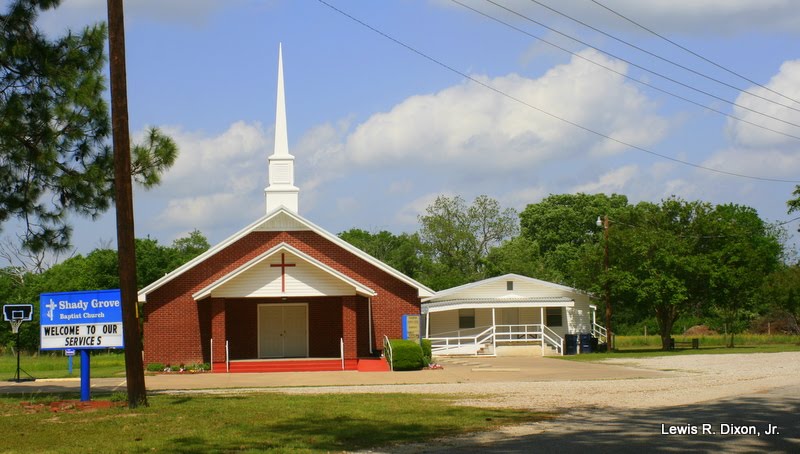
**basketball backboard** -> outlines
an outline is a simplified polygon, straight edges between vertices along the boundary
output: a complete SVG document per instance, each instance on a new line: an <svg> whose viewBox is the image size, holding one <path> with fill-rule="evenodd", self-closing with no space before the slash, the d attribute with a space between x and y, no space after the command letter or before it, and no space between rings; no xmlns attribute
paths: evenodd
<svg viewBox="0 0 800 454"><path fill-rule="evenodd" d="M4 321L12 322L13 321L31 321L33 316L33 305L29 304L7 304L3 306L3 311Z"/></svg>

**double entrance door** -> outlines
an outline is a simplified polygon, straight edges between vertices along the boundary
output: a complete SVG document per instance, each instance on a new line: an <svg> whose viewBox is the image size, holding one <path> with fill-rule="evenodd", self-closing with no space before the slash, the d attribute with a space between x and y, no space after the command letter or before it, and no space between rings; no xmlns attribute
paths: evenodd
<svg viewBox="0 0 800 454"><path fill-rule="evenodd" d="M304 304L271 304L269 305L259 305L258 310L259 342L259 358L308 357L308 306Z"/></svg>

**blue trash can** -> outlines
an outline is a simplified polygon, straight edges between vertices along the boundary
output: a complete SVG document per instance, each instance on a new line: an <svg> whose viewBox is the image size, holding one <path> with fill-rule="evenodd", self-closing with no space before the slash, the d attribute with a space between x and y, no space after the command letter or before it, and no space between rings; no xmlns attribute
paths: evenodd
<svg viewBox="0 0 800 454"><path fill-rule="evenodd" d="M574 355L578 353L578 336L574 334L565 334L565 355Z"/></svg>
<svg viewBox="0 0 800 454"><path fill-rule="evenodd" d="M579 335L580 353L592 353L592 335L587 333L583 333Z"/></svg>

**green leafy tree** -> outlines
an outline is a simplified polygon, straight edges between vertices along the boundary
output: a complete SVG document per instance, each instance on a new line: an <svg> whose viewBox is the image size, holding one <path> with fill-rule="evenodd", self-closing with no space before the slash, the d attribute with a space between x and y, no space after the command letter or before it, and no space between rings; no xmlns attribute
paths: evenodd
<svg viewBox="0 0 800 454"><path fill-rule="evenodd" d="M387 231L372 233L362 229L355 228L339 233L339 237L404 274L415 279L423 279L424 270L429 269L429 264L423 255L422 248L418 235L404 233L397 235Z"/></svg>
<svg viewBox="0 0 800 454"><path fill-rule="evenodd" d="M85 255L75 255L42 271L27 271L20 277L18 269L0 269L0 301L8 303L18 303L33 304L36 309L33 322L25 324L25 331L21 337L24 349L28 351L37 351L39 342L38 303L40 293L112 289L119 288L118 257L116 250L104 248L98 248ZM209 246L207 239L201 232L194 230L184 237L176 239L171 246L162 246L156 240L148 238L136 239L138 285L142 288L205 251ZM0 345L7 345L12 340L8 324L0 324Z"/></svg>
<svg viewBox="0 0 800 454"><path fill-rule="evenodd" d="M188 234L187 236L179 238L173 241L172 246L176 256L175 261L175 268L189 261L209 249L210 245L207 239L199 230L195 229Z"/></svg>
<svg viewBox="0 0 800 454"><path fill-rule="evenodd" d="M540 254L538 245L534 242L523 236L517 236L490 250L486 260L486 270L488 276L496 276L511 273L532 277L545 280L554 280L549 270L545 267L544 262Z"/></svg>
<svg viewBox="0 0 800 454"><path fill-rule="evenodd" d="M755 298L765 279L779 266L782 250L780 242L766 223L761 219L753 208L731 204L717 206L704 218L697 221L703 226L699 242L700 252L706 255L707 273L706 297L712 310L720 315L727 331L730 335L728 346L734 347L734 335L742 330L756 314Z"/></svg>
<svg viewBox="0 0 800 454"><path fill-rule="evenodd" d="M789 214L796 212L800 212L800 185L797 185L794 190L792 195L796 198L791 199L787 202L788 210ZM800 228L797 230L800 231Z"/></svg>
<svg viewBox="0 0 800 454"><path fill-rule="evenodd" d="M791 322L788 327L796 334L800 331L800 287L800 265L797 264L789 266L785 264L765 278L759 296L761 300L766 302L775 310L787 314Z"/></svg>
<svg viewBox="0 0 800 454"><path fill-rule="evenodd" d="M497 201L481 194L469 207L461 197L452 197L440 196L426 209L426 213L418 217L421 227L419 235L426 254L432 259L431 278L435 288L443 288L461 284L486 277L486 259L491 249L514 237L518 232L518 222L516 212L511 208L502 209Z"/></svg>
<svg viewBox="0 0 800 454"><path fill-rule="evenodd" d="M568 285L574 286L578 284L578 274L584 273L584 265L576 262L580 250L587 244L596 244L602 241L602 236L597 236L603 229L596 224L597 217L608 215L613 217L618 210L628 207L628 200L624 195L586 194L573 194L551 195L536 204L530 204L520 213L521 235L538 245L548 279Z"/></svg>
<svg viewBox="0 0 800 454"><path fill-rule="evenodd" d="M36 28L36 20L40 11L58 7L60 0L16 0L9 3L6 12L0 16L0 143L0 223L17 218L24 224L23 246L31 251L64 250L70 245L71 228L66 219L68 213L96 217L109 208L113 198L113 155L106 141L110 133L109 108L103 96L106 88L104 76L106 25L100 24L51 40ZM178 150L172 140L156 129L150 129L143 143L132 148L133 178L147 188L159 183L161 174L174 163Z"/></svg>
<svg viewBox="0 0 800 454"><path fill-rule="evenodd" d="M653 314L658 324L663 350L669 348L674 325L681 315L691 312L705 294L699 295L695 291L702 287L705 258L696 254L697 237L694 222L697 217L711 208L702 202L689 202L672 198L657 204L643 202L627 209L618 211L609 232L610 266L609 271L600 273L599 286L608 284L616 308L631 308L643 318Z"/></svg>

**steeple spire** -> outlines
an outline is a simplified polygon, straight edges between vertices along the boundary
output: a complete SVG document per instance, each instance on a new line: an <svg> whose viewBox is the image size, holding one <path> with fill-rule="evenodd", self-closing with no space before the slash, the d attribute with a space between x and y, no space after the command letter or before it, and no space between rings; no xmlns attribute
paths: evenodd
<svg viewBox="0 0 800 454"><path fill-rule="evenodd" d="M294 184L294 158L289 152L285 100L282 55L282 45L279 45L276 111L274 153L268 158L269 162L269 186L265 189L266 197L266 211L269 213L282 206L296 213L298 212L298 199L299 189Z"/></svg>

